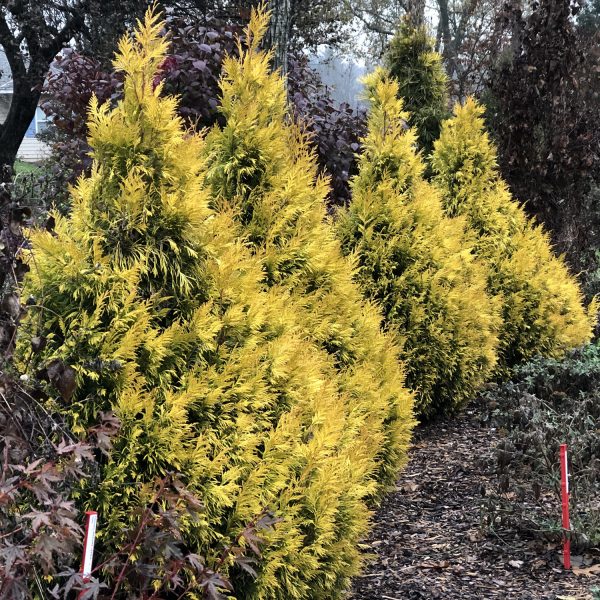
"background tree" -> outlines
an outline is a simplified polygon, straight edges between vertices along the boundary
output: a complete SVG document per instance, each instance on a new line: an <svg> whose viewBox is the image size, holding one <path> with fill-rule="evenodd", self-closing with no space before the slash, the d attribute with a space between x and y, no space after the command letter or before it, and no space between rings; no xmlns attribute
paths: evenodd
<svg viewBox="0 0 600 600"><path fill-rule="evenodd" d="M583 31L589 34L597 33L600 27L600 0L588 0L585 4L577 20L578 27Z"/></svg>
<svg viewBox="0 0 600 600"><path fill-rule="evenodd" d="M272 63L274 68L279 68L283 74L287 74L288 68L288 57L292 24L292 0L269 0L268 6L270 11L270 19L269 28L265 38L266 46L273 49L273 58Z"/></svg>
<svg viewBox="0 0 600 600"><path fill-rule="evenodd" d="M368 52L371 56L371 61L376 62L383 54L398 25L403 17L407 17L415 24L423 24L425 19L425 3L421 0L343 0L345 9L353 16L367 37Z"/></svg>
<svg viewBox="0 0 600 600"><path fill-rule="evenodd" d="M0 41L9 63L13 82L13 93L11 105L5 122L0 125L0 168L6 165L12 166L25 133L35 114L45 77L51 63L56 55L84 25L84 15L88 8L87 0L60 3L50 2L35 2L23 0L9 0L0 7Z"/></svg>
<svg viewBox="0 0 600 600"><path fill-rule="evenodd" d="M499 8L498 3L493 0L437 0L437 16L436 49L442 54L445 67L451 82L451 95L461 102L470 94L480 94L484 88L485 76L492 64L498 51L498 40L496 36L495 24Z"/></svg>
<svg viewBox="0 0 600 600"><path fill-rule="evenodd" d="M499 9L498 3L493 0L438 0L427 4L418 0L360 0L356 2L344 1L344 6L353 16L356 23L367 41L366 46L373 62L377 62L385 52L392 38L397 32L403 18L409 19L413 26L425 26L427 31L435 40L435 50L442 54L445 67L450 78L452 96L463 100L469 93L479 93L483 88L485 74L489 69L497 50L498 45L493 34L496 15Z"/></svg>
<svg viewBox="0 0 600 600"><path fill-rule="evenodd" d="M575 19L581 4L570 0L543 0L525 17L518 3L505 4L502 25L510 31L506 57L492 73L487 114L494 137L498 145L501 170L516 198L524 203L529 214L537 216L547 227L560 251L567 252L571 263L577 268L581 268L587 247L596 245L599 232L598 211L590 191L600 178L600 136L597 125L600 118L600 103L597 98L600 87L599 57L577 29Z"/></svg>

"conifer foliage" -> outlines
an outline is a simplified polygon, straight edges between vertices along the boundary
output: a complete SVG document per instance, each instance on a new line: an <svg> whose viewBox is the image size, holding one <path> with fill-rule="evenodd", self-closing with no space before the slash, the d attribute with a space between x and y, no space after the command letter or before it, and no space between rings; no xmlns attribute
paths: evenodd
<svg viewBox="0 0 600 600"><path fill-rule="evenodd" d="M328 182L317 175L316 160L304 136L289 118L285 97L285 82L279 73L270 71L271 54L260 50L259 45L267 25L267 15L259 15L247 38L247 48L240 48L239 56L225 59L221 86L222 110L225 120L223 128L216 126L207 137L206 149L208 168L207 177L212 189L212 204L217 210L234 216L239 232L261 264L265 288L285 290L304 311L300 318L304 322L303 334L316 342L330 354L340 374L340 391L350 397L352 414L365 420L363 426L376 432L382 419L386 424L385 434L378 448L372 446L380 465L379 480L388 484L394 483L396 464L404 459L411 425L412 397L403 385L403 373L396 360L398 349L393 338L380 332L381 315L378 309L362 300L360 291L353 281L354 268L343 256L333 227L326 219L325 200L329 191Z"/></svg>
<svg viewBox="0 0 600 600"><path fill-rule="evenodd" d="M348 209L340 214L338 231L345 253L356 255L359 266L357 278L366 297L382 304L387 325L398 328L403 339L402 357L406 363L408 385L416 392L418 413L425 417L454 410L469 400L490 375L496 363L497 332L500 324L497 303L486 294L486 268L477 261L471 252L473 241L465 232L463 219L449 219L444 214L439 194L423 177L424 164L415 150L416 131L405 127L408 116L402 109L403 101L397 98L399 85L382 71L376 71L366 82L370 104L367 137L363 140L364 150L359 162L359 175L352 181L353 199Z"/></svg>
<svg viewBox="0 0 600 600"><path fill-rule="evenodd" d="M32 269L23 289L31 304L18 349L21 367L36 377L50 407L64 414L75 433L99 421L102 411L113 410L120 423L109 457L95 476L82 482L75 496L80 506L100 512L96 562L120 549L133 510L154 511L154 480L177 473L182 512L191 494L203 503L180 522L180 544L205 560L207 568L228 570L231 598L274 599L338 598L361 563L356 545L368 525L367 500L380 492L382 473L390 479L405 455L412 424L411 397L402 386L398 366L386 356L393 344L378 333L378 313L361 306L346 262L339 256L332 235L321 223L325 183L313 184L314 162L292 129L283 129L284 95L280 78L273 89L263 89L268 58L255 49L266 18L255 14L247 32L252 48L240 59L227 62L232 78L244 73L242 89L273 118L250 131L263 143L277 140L273 155L264 156L247 140L245 144L224 130L224 145L232 149L236 167L210 165L213 187L220 174L229 193L239 192L240 210L213 210L205 185L204 155L209 155L200 136L184 129L174 98L164 97L155 77L168 49L157 16L149 13L133 37L123 39L114 65L124 73L124 96L113 109L92 101L89 126L93 160L91 175L80 179L73 192L72 216L55 215L55 230L34 233ZM260 561L253 565L222 550L244 542L243 532L267 510L279 521L265 536ZM269 186L278 221L269 222L262 206L249 203L251 193L266 171L279 169ZM250 224L245 241L286 250L253 255L236 236L241 223ZM159 562L149 587L167 593L170 582L161 575ZM204 596L192 568L187 577L189 597ZM349 306L343 309L331 300L339 294L338 279ZM231 105L235 90L225 82L224 104ZM102 573L110 589L115 583L107 564ZM298 154L297 162L284 162L289 146ZM132 597L126 582L119 580L121 597ZM314 225L324 237L308 238L307 228ZM285 197L300 197L297 205L284 205ZM309 339L307 324L315 330L316 344ZM287 279L291 286L264 286Z"/></svg>
<svg viewBox="0 0 600 600"><path fill-rule="evenodd" d="M438 139L442 122L450 116L448 82L441 55L435 51L433 42L428 35L424 25L414 26L409 19L405 19L390 43L385 56L385 63L391 75L398 83L398 94L404 101L404 108L408 113L407 120L409 125L416 128L418 144L426 156L432 151L434 141Z"/></svg>
<svg viewBox="0 0 600 600"><path fill-rule="evenodd" d="M446 211L451 216L464 215L477 238L476 252L490 267L489 289L491 293L500 297L503 303L503 328L501 332L501 366L508 367L536 355L556 356L589 340L596 317L596 302L584 309L580 288L569 272L562 258L553 254L548 235L530 219L513 199L498 171L496 152L484 128L482 108L471 98L462 106L457 105L453 118L443 124L440 139L436 142L432 158L435 185L441 190Z"/></svg>

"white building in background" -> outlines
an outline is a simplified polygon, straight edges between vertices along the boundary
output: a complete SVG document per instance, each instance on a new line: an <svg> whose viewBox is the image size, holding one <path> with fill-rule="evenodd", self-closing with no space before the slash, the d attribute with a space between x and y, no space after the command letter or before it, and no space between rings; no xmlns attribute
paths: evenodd
<svg viewBox="0 0 600 600"><path fill-rule="evenodd" d="M30 124L18 152L17 158L27 162L38 162L44 159L48 154L49 150L47 145L37 138L37 134L41 133L47 125L48 120L44 112L38 106L34 118ZM4 51L0 48L0 123L4 122L8 113L12 101L13 93L13 84L10 67L6 58Z"/></svg>

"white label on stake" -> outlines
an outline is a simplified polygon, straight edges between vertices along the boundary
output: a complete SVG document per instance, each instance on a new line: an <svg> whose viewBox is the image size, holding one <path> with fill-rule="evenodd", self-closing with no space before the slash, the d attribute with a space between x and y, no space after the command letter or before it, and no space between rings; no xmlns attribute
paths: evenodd
<svg viewBox="0 0 600 600"><path fill-rule="evenodd" d="M91 573L92 569L93 555L95 539L97 519L97 513L93 513L89 515L87 535L86 538L86 546L84 549L84 561L82 573L84 577L89 577Z"/></svg>
<svg viewBox="0 0 600 600"><path fill-rule="evenodd" d="M565 448L565 469L566 485L566 489L567 495L569 492L569 477L568 462L568 458L567 451Z"/></svg>

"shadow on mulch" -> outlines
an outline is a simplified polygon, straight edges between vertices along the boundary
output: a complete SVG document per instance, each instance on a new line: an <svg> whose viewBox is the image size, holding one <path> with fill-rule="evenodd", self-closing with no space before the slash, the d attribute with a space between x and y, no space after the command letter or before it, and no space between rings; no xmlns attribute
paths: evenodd
<svg viewBox="0 0 600 600"><path fill-rule="evenodd" d="M365 553L371 556L362 576L355 579L350 599L355 600L479 599L534 600L574 600L593 599L591 588L600 585L600 578L578 576L562 568L560 545L537 539L504 523L489 522L489 497L502 489L494 448L502 438L498 431L483 421L481 404L475 403L454 420L434 423L418 429L408 465L394 491L386 497L374 517L371 535L365 544ZM600 562L600 556L594 556L594 562Z"/></svg>

